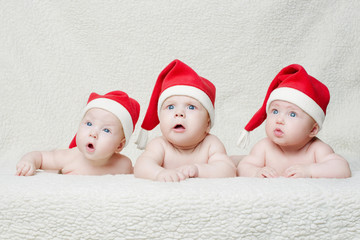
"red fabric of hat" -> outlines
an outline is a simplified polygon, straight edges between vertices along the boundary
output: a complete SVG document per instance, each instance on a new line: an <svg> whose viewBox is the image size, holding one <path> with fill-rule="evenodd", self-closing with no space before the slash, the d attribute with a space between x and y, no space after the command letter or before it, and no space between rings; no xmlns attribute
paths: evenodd
<svg viewBox="0 0 360 240"><path fill-rule="evenodd" d="M93 108L100 108L108 111L112 113L119 119L122 124L125 137L127 145L132 134L134 130L139 117L140 110L140 106L138 102L128 96L125 92L121 91L112 91L104 95L100 95L94 92L90 94L87 105L83 111L83 117L87 111ZM76 147L76 134L69 146L69 148Z"/></svg>
<svg viewBox="0 0 360 240"><path fill-rule="evenodd" d="M174 60L160 73L154 87L148 108L141 127L145 130L149 131L156 127L159 123L159 109L166 98L176 95L182 95L191 97L199 101L209 113L211 125L213 127L215 114L214 113L216 90L215 86L208 80L200 76L192 69L187 65L179 60ZM140 135L138 141L138 148L143 149L147 139L142 141ZM139 144L139 142L144 142L144 143Z"/></svg>
<svg viewBox="0 0 360 240"><path fill-rule="evenodd" d="M297 64L293 64L284 68L279 72L271 83L269 87L262 106L255 114L244 128L247 133L243 134L238 141L238 145L246 145L243 140L246 139L246 134L261 125L267 116L266 111L272 101L277 100L283 100L294 104L298 106L315 120L321 129L325 117L327 106L330 100L330 96L328 88L322 83L308 74L302 66Z"/></svg>

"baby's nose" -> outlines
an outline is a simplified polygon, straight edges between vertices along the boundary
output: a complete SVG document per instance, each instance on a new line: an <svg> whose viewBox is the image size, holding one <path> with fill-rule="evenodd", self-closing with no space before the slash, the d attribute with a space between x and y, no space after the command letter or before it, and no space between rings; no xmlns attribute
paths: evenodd
<svg viewBox="0 0 360 240"><path fill-rule="evenodd" d="M95 140L98 136L97 132L95 131L91 131L89 135L91 137L95 138Z"/></svg>
<svg viewBox="0 0 360 240"><path fill-rule="evenodd" d="M276 122L280 124L283 124L284 122L284 117L280 114L279 114L276 119Z"/></svg>
<svg viewBox="0 0 360 240"><path fill-rule="evenodd" d="M179 117L184 118L185 117L185 113L183 111L179 111L175 113L175 117Z"/></svg>

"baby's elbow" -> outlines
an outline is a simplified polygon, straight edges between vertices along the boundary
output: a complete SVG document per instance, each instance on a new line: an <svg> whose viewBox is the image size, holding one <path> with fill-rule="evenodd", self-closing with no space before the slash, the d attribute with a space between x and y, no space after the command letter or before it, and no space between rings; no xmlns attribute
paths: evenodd
<svg viewBox="0 0 360 240"><path fill-rule="evenodd" d="M236 177L237 168L235 166L232 162L231 163L227 163L226 170L224 170L224 177Z"/></svg>
<svg viewBox="0 0 360 240"><path fill-rule="evenodd" d="M341 178L348 178L352 176L352 175L351 171L350 166L347 160L343 158L341 158L342 163L343 163L341 168L339 169L343 169L341 171L342 175L341 173Z"/></svg>
<svg viewBox="0 0 360 240"><path fill-rule="evenodd" d="M350 178L352 175L350 168L348 163L347 163L344 170L344 172L343 176L344 174L343 178Z"/></svg>
<svg viewBox="0 0 360 240"><path fill-rule="evenodd" d="M139 178L141 177L141 171L139 170L139 166L137 166L136 163L133 169L133 171L134 177Z"/></svg>

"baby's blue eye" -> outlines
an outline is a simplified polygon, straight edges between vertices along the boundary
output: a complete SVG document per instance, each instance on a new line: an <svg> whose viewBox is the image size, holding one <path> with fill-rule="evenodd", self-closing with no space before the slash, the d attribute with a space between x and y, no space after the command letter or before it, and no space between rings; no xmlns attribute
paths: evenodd
<svg viewBox="0 0 360 240"><path fill-rule="evenodd" d="M174 109L174 105L169 105L167 108L170 110Z"/></svg>
<svg viewBox="0 0 360 240"><path fill-rule="evenodd" d="M92 126L92 123L91 122L87 122L86 125L88 126Z"/></svg>
<svg viewBox="0 0 360 240"><path fill-rule="evenodd" d="M290 117L296 117L296 113L295 112L291 112L290 115Z"/></svg>
<svg viewBox="0 0 360 240"><path fill-rule="evenodd" d="M275 109L271 112L274 114L278 114L278 110Z"/></svg>
<svg viewBox="0 0 360 240"><path fill-rule="evenodd" d="M107 133L110 133L110 130L106 128L103 130L103 131Z"/></svg>
<svg viewBox="0 0 360 240"><path fill-rule="evenodd" d="M190 105L187 107L191 110L194 110L195 108L195 106L191 105Z"/></svg>

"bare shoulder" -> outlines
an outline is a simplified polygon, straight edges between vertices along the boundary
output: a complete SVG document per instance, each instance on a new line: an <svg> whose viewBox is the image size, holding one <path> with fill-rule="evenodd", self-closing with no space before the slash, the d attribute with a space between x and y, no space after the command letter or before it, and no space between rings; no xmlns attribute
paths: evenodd
<svg viewBox="0 0 360 240"><path fill-rule="evenodd" d="M154 139L150 140L148 144L147 145L145 150L149 151L149 150L151 151L155 149L162 148L163 148L169 144L167 140L162 136L158 136L160 137L155 137Z"/></svg>
<svg viewBox="0 0 360 240"><path fill-rule="evenodd" d="M324 142L318 138L315 138L309 142L309 148L308 146L309 151L313 152L317 154L329 154L334 153L334 152L331 146Z"/></svg>
<svg viewBox="0 0 360 240"><path fill-rule="evenodd" d="M221 146L223 147L224 145L218 137L214 135L210 134L209 134L204 138L203 143L205 145L207 145L208 144L212 146Z"/></svg>
<svg viewBox="0 0 360 240"><path fill-rule="evenodd" d="M330 158L335 158L343 161L347 161L344 158L339 155L335 153L331 146L321 140L317 138L314 138L310 144L309 149L308 151L315 156L315 161L317 162L321 162L326 161Z"/></svg>
<svg viewBox="0 0 360 240"><path fill-rule="evenodd" d="M164 137L160 136L153 139L147 144L145 149L143 153L137 159L135 164L135 168L150 160L152 160L161 165L163 163L164 157L166 151L169 151L170 147L170 145L167 140Z"/></svg>
<svg viewBox="0 0 360 240"><path fill-rule="evenodd" d="M256 143L255 144L252 148L251 153L258 152L256 153L262 152L266 152L267 149L272 149L276 147L276 145L268 138L264 138L262 139Z"/></svg>
<svg viewBox="0 0 360 240"><path fill-rule="evenodd" d="M115 173L113 174L132 174L133 172L133 167L131 159L128 157L119 153L115 153L113 157L111 163L111 167L114 169Z"/></svg>

